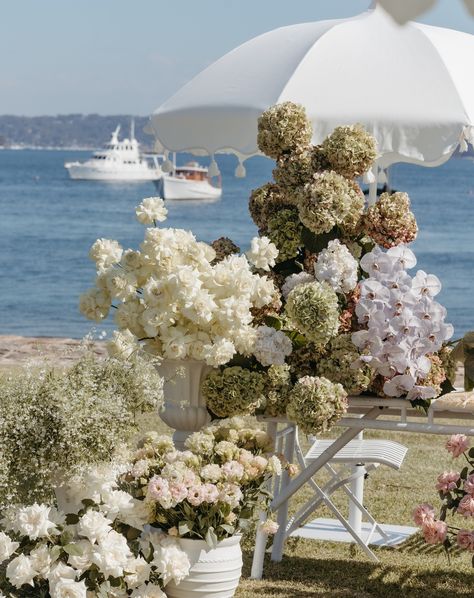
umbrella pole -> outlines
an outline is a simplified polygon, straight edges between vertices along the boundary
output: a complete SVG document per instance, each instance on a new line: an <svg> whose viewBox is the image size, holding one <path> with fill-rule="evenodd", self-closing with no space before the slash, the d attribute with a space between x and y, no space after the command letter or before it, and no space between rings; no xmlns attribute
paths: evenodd
<svg viewBox="0 0 474 598"><path fill-rule="evenodd" d="M369 183L369 191L368 202L369 206L373 205L375 204L377 199L378 179L378 166L374 164L373 168L374 172L374 178L375 180Z"/></svg>

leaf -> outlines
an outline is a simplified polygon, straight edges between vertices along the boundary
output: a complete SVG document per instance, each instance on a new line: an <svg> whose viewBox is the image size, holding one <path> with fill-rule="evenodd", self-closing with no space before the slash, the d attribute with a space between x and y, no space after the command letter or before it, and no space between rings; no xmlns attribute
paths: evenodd
<svg viewBox="0 0 474 598"><path fill-rule="evenodd" d="M218 540L217 535L216 535L213 527L211 525L208 530L206 534L205 539L206 543L211 547L214 548L217 546Z"/></svg>
<svg viewBox="0 0 474 598"><path fill-rule="evenodd" d="M183 536L189 533L191 530L187 522L181 522L178 527L180 536Z"/></svg>
<svg viewBox="0 0 474 598"><path fill-rule="evenodd" d="M445 379L445 380L441 385L441 391L440 396L453 392L455 388L452 383L449 379Z"/></svg>
<svg viewBox="0 0 474 598"><path fill-rule="evenodd" d="M273 316L267 315L264 319L266 325L273 328L277 330L281 330L282 326L282 322L280 318Z"/></svg>
<svg viewBox="0 0 474 598"><path fill-rule="evenodd" d="M71 513L66 515L66 524L69 525L73 525L78 523L79 521L79 516L76 514Z"/></svg>
<svg viewBox="0 0 474 598"><path fill-rule="evenodd" d="M300 273L302 269L300 264L295 260L297 259L293 258L292 259L277 263L273 268L273 271L286 277L290 276L292 274Z"/></svg>
<svg viewBox="0 0 474 598"><path fill-rule="evenodd" d="M54 545L50 552L50 557L52 561L52 562L56 561L59 557L62 551L62 547L58 545Z"/></svg>
<svg viewBox="0 0 474 598"><path fill-rule="evenodd" d="M338 231L336 226L330 232L317 235L305 227L303 226L301 237L303 243L306 249L313 253L318 253L327 247L329 241L336 239L338 236Z"/></svg>
<svg viewBox="0 0 474 598"><path fill-rule="evenodd" d="M63 548L66 553L71 556L82 556L83 552L82 548L78 546L79 545L72 543L68 543L70 544L66 544Z"/></svg>
<svg viewBox="0 0 474 598"><path fill-rule="evenodd" d="M235 532L235 527L231 525L227 524L222 524L219 526L230 535L233 535Z"/></svg>

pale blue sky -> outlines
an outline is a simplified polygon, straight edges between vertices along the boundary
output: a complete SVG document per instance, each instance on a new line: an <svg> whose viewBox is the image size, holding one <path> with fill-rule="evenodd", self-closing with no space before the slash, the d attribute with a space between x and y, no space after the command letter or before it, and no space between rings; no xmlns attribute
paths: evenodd
<svg viewBox="0 0 474 598"><path fill-rule="evenodd" d="M28 115L96 112L102 114L132 113L146 115L194 75L223 54L249 38L279 26L300 22L354 15L370 6L369 0L0 0L0 114L19 114ZM439 0L437 7L422 17L421 21L474 33L474 21L465 10L461 0Z"/></svg>

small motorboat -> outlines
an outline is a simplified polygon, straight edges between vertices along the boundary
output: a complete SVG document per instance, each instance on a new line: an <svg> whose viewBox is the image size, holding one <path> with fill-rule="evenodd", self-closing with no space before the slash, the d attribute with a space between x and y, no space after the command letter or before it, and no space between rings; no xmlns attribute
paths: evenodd
<svg viewBox="0 0 474 598"><path fill-rule="evenodd" d="M192 161L182 166L176 166L176 158L174 154L173 159L173 167L170 173L163 173L162 177L154 182L162 198L166 200L206 200L219 199L222 194L222 190L220 177L215 185L209 176L208 168L201 165L197 161Z"/></svg>

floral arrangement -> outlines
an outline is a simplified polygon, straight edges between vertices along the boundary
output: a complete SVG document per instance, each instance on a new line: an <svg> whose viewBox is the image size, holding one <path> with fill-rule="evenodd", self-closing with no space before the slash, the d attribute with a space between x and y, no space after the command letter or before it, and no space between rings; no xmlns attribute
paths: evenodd
<svg viewBox="0 0 474 598"><path fill-rule="evenodd" d="M236 254L237 247L229 240L219 239L213 246L197 241L192 233L179 229L156 227L157 223L165 220L167 211L161 198L146 198L136 209L137 218L142 224L155 226L147 229L139 251L129 250L123 251L117 241L98 239L91 248L90 255L97 265L96 287L83 294L80 300L80 310L88 318L99 321L106 317L111 307L115 307L115 320L119 328L109 346L110 354L129 356L136 352L140 342L146 351L156 356L172 359L197 359L215 367L229 362L236 353L251 354L255 337L252 310L262 308L273 301L276 293L272 280L253 271L251 265L266 272L275 262L279 252L269 238L254 238L247 256Z"/></svg>
<svg viewBox="0 0 474 598"><path fill-rule="evenodd" d="M73 367L63 371L45 365L38 369L26 367L16 372L0 374L0 512L6 505L51 500L54 487L60 477L67 478L78 473L90 464L111 461L137 430L137 416L155 409L161 404L163 396L163 381L151 364L137 357L126 362L113 359L100 360L87 351Z"/></svg>
<svg viewBox="0 0 474 598"><path fill-rule="evenodd" d="M464 467L460 466L451 471L445 471L438 476L435 487L439 494L442 503L439 516L437 519L435 509L431 504L424 503L416 507L413 513L415 524L421 527L425 541L429 544L442 544L448 552L454 545L473 554L473 567L474 565L474 529L469 529L469 524L473 521L474 513L474 447L470 447L469 439L463 434L457 434L450 437L446 444L446 449L454 459L463 458ZM446 523L449 515L457 520L453 525Z"/></svg>
<svg viewBox="0 0 474 598"><path fill-rule="evenodd" d="M196 432L186 440L184 452L176 450L170 438L151 434L142 440L129 469L121 478L121 487L142 503L149 514L149 523L173 537L205 540L211 547L221 540L244 531L261 511L267 510L269 503L268 483L273 474L280 475L282 471L282 464L278 456L272 455L272 439L263 431L247 427L242 419L234 418L214 423L200 432ZM286 464L289 472L296 474L295 466ZM275 524L268 522L265 530L275 529Z"/></svg>
<svg viewBox="0 0 474 598"><path fill-rule="evenodd" d="M189 574L190 564L186 553L182 551L176 539L154 528L144 527L149 518L145 505L117 487L117 468L90 469L82 478L67 488L64 497L64 509L49 505L36 503L23 507L12 507L5 513L0 534L0 590L7 596L29 596L59 598L114 597L167 598L162 589L173 579L177 584Z"/></svg>

